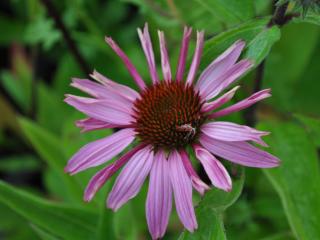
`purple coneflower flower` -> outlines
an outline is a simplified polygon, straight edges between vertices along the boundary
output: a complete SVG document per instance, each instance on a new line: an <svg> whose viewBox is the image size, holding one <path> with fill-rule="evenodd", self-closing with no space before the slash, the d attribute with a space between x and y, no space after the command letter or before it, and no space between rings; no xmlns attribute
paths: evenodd
<svg viewBox="0 0 320 240"><path fill-rule="evenodd" d="M107 199L107 206L115 211L137 194L149 174L149 186L146 204L146 216L149 229L153 239L161 238L165 233L172 207L173 196L178 215L185 228L192 232L197 228L197 222L192 202L192 187L202 195L209 187L198 176L191 163L186 148L191 146L197 158L204 168L213 186L229 192L232 187L231 177L215 155L238 164L251 167L268 168L278 166L279 160L270 154L254 146L249 142L253 142L266 146L261 137L269 133L245 126L217 120L218 118L246 108L257 102L270 96L270 89L262 90L235 104L220 110L216 110L230 100L239 86L233 88L219 97L216 96L232 84L253 65L249 59L237 61L245 45L243 41L237 41L209 65L194 83L202 52L204 40L204 31L197 32L197 41L195 51L189 72L185 75L185 69L188 47L191 35L191 28L185 28L181 45L179 59L175 76L172 75L163 31L159 31L161 62L163 77L158 77L152 44L146 24L143 30L138 29L142 47L146 57L153 85L146 85L134 66L125 54L111 38L107 36L106 41L123 62L140 89L139 93L128 87L112 81L95 71L91 76L97 83L84 79L73 79L72 86L82 90L91 96L91 98L68 95L65 101L89 117L78 121L76 125L86 131L108 128L116 128L121 129L112 135L85 145L69 160L66 171L72 174L106 163L119 154L137 138L138 144L128 152L93 176L85 191L84 197L85 201L90 201L103 184L116 172L123 167Z"/></svg>

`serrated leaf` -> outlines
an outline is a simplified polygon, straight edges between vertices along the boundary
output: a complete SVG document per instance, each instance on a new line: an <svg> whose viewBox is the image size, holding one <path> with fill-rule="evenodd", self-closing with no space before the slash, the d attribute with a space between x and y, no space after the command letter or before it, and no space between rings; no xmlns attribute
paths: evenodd
<svg viewBox="0 0 320 240"><path fill-rule="evenodd" d="M52 19L48 19L41 15L36 17L33 21L29 23L25 30L25 33L24 38L27 43L34 44L38 44L38 43L42 44L42 45L45 50L49 50L61 37L61 33L54 27L54 22Z"/></svg>
<svg viewBox="0 0 320 240"><path fill-rule="evenodd" d="M316 149L310 138L303 128L296 124L288 122L283 123L277 122L265 122L260 124L259 129L267 129L273 133L266 139L268 144L270 144L270 151L275 155L280 158L282 162L279 167L273 169L263 170L275 188L280 197L291 228L297 239L305 240L320 239L320 188L319 184L320 180L320 172Z"/></svg>
<svg viewBox="0 0 320 240"><path fill-rule="evenodd" d="M0 201L11 208L11 209L31 222L39 226L49 232L64 239L77 240L84 239L88 239L93 236L95 228L97 216L95 213L79 208L71 207L46 201L25 192L17 189L4 182L0 181Z"/></svg>

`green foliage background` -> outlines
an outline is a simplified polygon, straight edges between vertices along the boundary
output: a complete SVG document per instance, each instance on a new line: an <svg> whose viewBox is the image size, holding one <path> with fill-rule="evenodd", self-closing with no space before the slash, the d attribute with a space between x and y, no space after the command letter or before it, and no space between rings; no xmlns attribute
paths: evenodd
<svg viewBox="0 0 320 240"><path fill-rule="evenodd" d="M130 57L146 81L150 82L145 61L135 29L148 21L158 62L160 54L158 49L157 28L165 31L173 70L177 61L183 25L206 30L206 40L200 67L202 70L235 40L242 39L248 43L243 56L255 60L256 66L265 60L263 87L272 87L273 97L259 105L257 128L273 132L265 140L271 145L268 150L282 160L281 166L275 169L261 170L229 166L234 183L232 192L228 193L213 189L202 198L195 196L195 202L199 228L193 235L184 231L175 213L171 217L169 227L164 239L178 239L285 240L290 239L313 240L320 239L320 177L319 170L320 126L320 81L319 77L320 61L320 17L315 10L307 12L305 18L296 15L302 10L290 1L287 14L295 13L295 17L282 27L266 27L274 10L273 1L261 0L162 0L130 0L116 1L82 0L52 1L90 69L96 69L112 79L135 88L132 80L119 59L104 42L104 36L112 36ZM70 156L85 143L110 134L108 130L81 134L73 122L83 116L62 102L65 93L80 93L69 87L71 77L86 77L68 48L62 34L39 0L8 0L0 3L0 48L1 54L0 91L0 239L20 239L150 239L145 219L144 206L147 189L145 185L140 194L116 213L105 208L105 199L114 179L105 185L90 204L85 204L82 199L83 191L89 179L99 168L89 170L72 177L65 174L63 169ZM252 71L240 80L242 87L236 97L237 101L252 94L256 70ZM240 113L225 118L230 121L245 123L244 115ZM194 35L189 57L194 46Z"/></svg>

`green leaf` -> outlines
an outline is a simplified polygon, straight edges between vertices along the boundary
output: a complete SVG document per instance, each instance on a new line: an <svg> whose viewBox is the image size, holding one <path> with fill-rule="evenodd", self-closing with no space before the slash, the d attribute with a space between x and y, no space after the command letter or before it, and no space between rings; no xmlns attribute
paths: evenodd
<svg viewBox="0 0 320 240"><path fill-rule="evenodd" d="M37 89L38 96L37 103L38 105L37 120L44 128L48 129L53 132L55 132L58 136L60 132L61 134L63 124L60 124L65 121L69 115L69 114L73 109L63 102L63 95L58 95L51 89L45 85L40 83Z"/></svg>
<svg viewBox="0 0 320 240"><path fill-rule="evenodd" d="M241 166L240 171L240 177L233 181L233 186L231 192L225 192L221 190L214 188L205 194L204 198L200 201L199 206L196 207L196 212L198 223L198 229L194 233L190 233L186 231L183 232L179 238L179 240L194 239L209 239L213 240L218 239L226 239L224 227L222 219L222 213L237 200L241 193L243 187L244 181L244 170Z"/></svg>
<svg viewBox="0 0 320 240"><path fill-rule="evenodd" d="M97 240L110 239L115 239L114 233L113 222L113 216L114 212L109 209L106 209L105 204L102 205L100 212L100 216L96 231L96 238Z"/></svg>
<svg viewBox="0 0 320 240"><path fill-rule="evenodd" d="M216 32L225 28L250 19L254 17L254 5L253 1L249 0L244 0L240 2L236 0L231 0L227 1L221 0L211 0L207 1L201 0L195 0L189 1L178 0L172 1L175 5L175 9L178 11L175 14L177 18L181 21L193 26L198 29L204 29L208 32ZM174 8L171 7L173 15L174 13Z"/></svg>
<svg viewBox="0 0 320 240"><path fill-rule="evenodd" d="M221 215L217 214L213 209L206 207L199 207L196 211L198 222L199 227L198 228L194 233L190 233L186 231L185 231L180 235L179 240L187 240L185 239L196 240L200 239L203 240L215 240L217 239L222 240L226 240L225 230L224 227Z"/></svg>
<svg viewBox="0 0 320 240"><path fill-rule="evenodd" d="M63 148L61 141L49 132L38 125L29 120L25 118L20 118L19 121L22 130L27 138L41 157L59 176L63 181L65 186L67 186L69 197L69 199L78 202L82 200L82 193L79 184L75 182L75 178L69 177L63 170L67 160L64 153Z"/></svg>
<svg viewBox="0 0 320 240"><path fill-rule="evenodd" d="M265 58L273 44L273 43L279 39L280 35L279 29L275 27L269 29L265 27L269 20L269 18L259 19L261 20L250 21L230 30L221 33L207 41L206 41L203 52L200 68L203 69L209 64L220 54L224 51L232 44L236 41L240 39L244 40L248 45L246 49L247 51L247 57L249 57L257 62L261 62Z"/></svg>
<svg viewBox="0 0 320 240"><path fill-rule="evenodd" d="M280 158L282 162L280 166L273 169L263 170L277 191L280 197L286 214L293 232L298 239L305 240L320 239L320 184L320 172L316 149L308 135L301 126L288 122L283 123L277 122L266 122L259 125L258 129L267 129L272 132L271 136L266 140L270 145L270 149L273 154Z"/></svg>
<svg viewBox="0 0 320 240"><path fill-rule="evenodd" d="M143 13L146 15L150 15L151 18L157 22L157 25L168 26L177 26L177 23L190 25L196 29L204 29L208 33L215 33L251 19L254 17L254 1L250 0L242 0L241 2L237 0L230 0L226 1L222 0L196 0L186 1L182 0L166 1L159 1L129 0L125 1L138 5Z"/></svg>
<svg viewBox="0 0 320 240"><path fill-rule="evenodd" d="M46 201L25 192L17 189L4 182L0 181L0 201L11 208L11 209L31 222L39 226L45 230L61 238L73 240L89 239L94 233L96 223L97 215L90 211L86 211L80 208L71 207Z"/></svg>
<svg viewBox="0 0 320 240"><path fill-rule="evenodd" d="M296 114L294 115L303 126L310 135L314 141L317 147L320 147L320 118L316 118L303 115L299 114Z"/></svg>
<svg viewBox="0 0 320 240"><path fill-rule="evenodd" d="M315 80L318 75L319 71L320 51L320 43L318 39L316 47L312 49L312 56L308 60L306 67L305 65L303 71L300 75L300 77L297 82L297 83L292 86L292 91L290 100L291 102L290 110L292 111L301 113L305 115L316 116L320 117L320 110L319 106L320 98L319 90L320 86L320 81ZM310 38L313 35L309 35ZM318 37L319 40L319 34Z"/></svg>
<svg viewBox="0 0 320 240"><path fill-rule="evenodd" d="M117 239L123 239L134 240L138 238L138 231L137 224L132 207L133 206L131 202L125 205L114 214L114 223L113 221L115 234ZM130 223L130 226L122 224L126 222ZM145 204L142 201L141 204Z"/></svg>
<svg viewBox="0 0 320 240"><path fill-rule="evenodd" d="M9 207L4 204L3 204L0 199L0 208L1 216L6 216L1 218L0 219L0 230L2 239L16 240L27 239L37 239L35 234L29 226L27 221L22 217L16 213L12 211Z"/></svg>
<svg viewBox="0 0 320 240"><path fill-rule="evenodd" d="M264 87L271 88L273 97L269 100L276 108L287 111L294 110L293 107L296 100L296 95L294 91L297 84L300 80L302 87L305 83L305 71L317 45L320 31L319 27L308 24L289 24L284 26L281 30L281 39L274 45L272 50L267 59L265 68ZM309 85L314 85L313 76ZM308 98L308 96L303 95L300 99ZM300 92L300 87L296 89Z"/></svg>
<svg viewBox="0 0 320 240"><path fill-rule="evenodd" d="M40 239L45 240L58 240L58 238L52 235L46 231L39 227L33 224L32 223L31 227L34 231L40 238Z"/></svg>
<svg viewBox="0 0 320 240"><path fill-rule="evenodd" d="M271 27L273 28L266 28L261 31L253 40L248 43L247 50L244 58L248 58L254 61L255 65L258 65L269 53L274 43L280 39L281 34L280 29L276 26Z"/></svg>
<svg viewBox="0 0 320 240"><path fill-rule="evenodd" d="M54 44L61 38L61 34L58 30L54 28L54 23L52 19L48 19L44 17L46 16L39 15L32 21L29 24L26 28L24 38L27 43L34 44L38 44L38 43L42 44L43 48L46 50L48 50L53 47Z"/></svg>
<svg viewBox="0 0 320 240"><path fill-rule="evenodd" d="M115 237L114 218L114 212L106 207L105 202L105 198L106 200L107 196L106 192L109 192L110 188L112 185L113 181L108 181L100 191L100 192L104 192L103 197L104 198L99 199L99 204L98 208L100 209L99 212L99 217L95 233L96 233L95 239L97 240L112 239L118 239ZM128 220L128 218L125 219Z"/></svg>
<svg viewBox="0 0 320 240"><path fill-rule="evenodd" d="M18 105L26 112L29 110L30 104L31 88L30 79L26 79L21 76L17 77L14 77L11 73L7 71L3 71L0 75L0 80L2 84L2 85Z"/></svg>

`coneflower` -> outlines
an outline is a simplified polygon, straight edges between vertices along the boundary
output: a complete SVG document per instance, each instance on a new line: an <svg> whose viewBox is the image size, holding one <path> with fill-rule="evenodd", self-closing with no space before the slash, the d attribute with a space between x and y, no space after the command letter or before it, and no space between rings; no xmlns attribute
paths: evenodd
<svg viewBox="0 0 320 240"><path fill-rule="evenodd" d="M98 83L85 79L74 79L71 85L89 94L91 98L68 95L65 100L69 104L89 117L78 121L77 125L85 131L108 128L116 128L120 130L105 138L90 143L81 148L69 161L65 170L71 174L75 174L86 169L106 163L119 154L136 139L138 144L120 158L105 167L92 177L85 191L84 197L85 201L90 201L107 180L122 167L122 169L107 199L107 206L115 211L137 194L149 174L149 186L146 204L146 216L149 229L153 239L161 238L165 234L172 206L173 196L178 215L185 228L192 232L198 227L192 201L192 187L202 195L210 187L199 178L193 167L186 150L188 146L192 148L196 157L204 168L213 186L229 192L232 187L232 181L227 171L215 155L238 164L251 167L268 168L278 166L279 160L270 154L252 145L251 141L266 146L261 137L269 133L229 122L217 121L219 117L239 111L257 102L270 96L270 89L262 90L239 102L223 109L217 110L232 98L239 86L233 88L219 97L216 97L231 85L253 65L249 59L237 61L245 45L243 41L237 41L207 67L195 82L196 73L200 62L204 40L204 31L197 32L197 42L189 73L184 74L189 43L192 29L185 26L176 73L172 74L163 31L159 33L162 73L162 79L157 73L153 49L147 23L143 30L138 29L143 50L146 56L152 84L147 86L131 61L111 38L107 36L106 41L121 59L139 88L139 93L128 87L112 81L95 71L91 76Z"/></svg>

